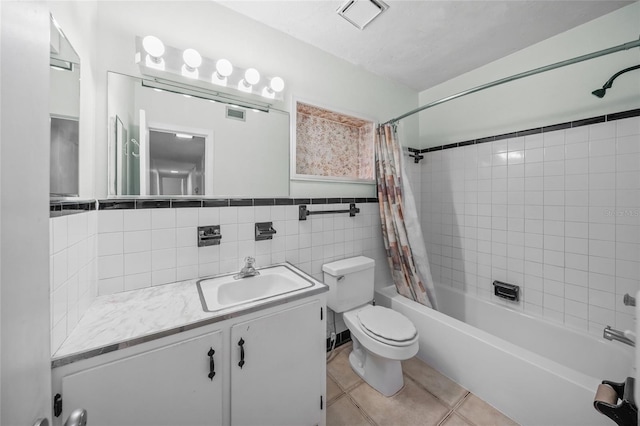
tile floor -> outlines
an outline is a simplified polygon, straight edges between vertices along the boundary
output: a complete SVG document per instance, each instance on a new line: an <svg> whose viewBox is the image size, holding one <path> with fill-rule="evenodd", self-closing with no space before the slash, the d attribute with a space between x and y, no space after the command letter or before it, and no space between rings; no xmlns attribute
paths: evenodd
<svg viewBox="0 0 640 426"><path fill-rule="evenodd" d="M394 396L386 398L368 385L352 371L347 357L351 350L351 343L338 347L333 358L327 365L327 426L356 425L398 426L402 425L439 426L503 426L518 425L500 412L468 391L416 358L403 362L403 369L405 380L405 387Z"/></svg>

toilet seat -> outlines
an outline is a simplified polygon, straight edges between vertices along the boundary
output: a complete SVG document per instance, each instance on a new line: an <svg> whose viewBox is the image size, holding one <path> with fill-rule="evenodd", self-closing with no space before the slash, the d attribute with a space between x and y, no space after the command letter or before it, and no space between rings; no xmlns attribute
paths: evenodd
<svg viewBox="0 0 640 426"><path fill-rule="evenodd" d="M356 316L363 332L370 337L380 342L392 346L401 347L413 345L417 338L417 331L411 321L403 315L390 309L380 306L367 306L357 312Z"/></svg>

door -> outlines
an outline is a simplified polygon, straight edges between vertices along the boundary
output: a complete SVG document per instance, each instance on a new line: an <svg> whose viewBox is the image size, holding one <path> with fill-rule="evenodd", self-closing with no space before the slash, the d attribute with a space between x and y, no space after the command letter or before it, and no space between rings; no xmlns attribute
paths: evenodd
<svg viewBox="0 0 640 426"><path fill-rule="evenodd" d="M0 159L0 359L0 425L30 425L38 418L50 418L51 402L49 268L49 248L48 213L44 207L49 195L49 123L47 119L49 112L49 4L44 2L22 2L0 1L0 38L1 42L0 81L1 102L0 129L1 150Z"/></svg>
<svg viewBox="0 0 640 426"><path fill-rule="evenodd" d="M324 398L325 358L324 327L320 301L314 301L282 312L262 317L233 326L231 332L231 425L279 425L310 425L323 424L324 414L320 398Z"/></svg>
<svg viewBox="0 0 640 426"><path fill-rule="evenodd" d="M222 331L217 331L199 337L102 365L62 378L63 418L68 416L72 408L83 407L89 414L89 425L94 426L111 425L115 426L126 425L139 426L148 425L187 426L222 425L222 374L218 371L222 364ZM210 378L211 371L217 373Z"/></svg>

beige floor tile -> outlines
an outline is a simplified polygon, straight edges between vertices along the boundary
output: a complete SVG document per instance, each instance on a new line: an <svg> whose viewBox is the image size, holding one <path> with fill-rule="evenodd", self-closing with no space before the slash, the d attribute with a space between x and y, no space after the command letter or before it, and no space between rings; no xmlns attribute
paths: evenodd
<svg viewBox="0 0 640 426"><path fill-rule="evenodd" d="M481 426L489 425L496 426L512 426L517 424L493 407L479 398L472 394L469 394L456 410L456 413L462 416L473 424Z"/></svg>
<svg viewBox="0 0 640 426"><path fill-rule="evenodd" d="M417 358L415 357L401 363L404 373L420 385L452 407L469 392L468 391Z"/></svg>
<svg viewBox="0 0 640 426"><path fill-rule="evenodd" d="M450 413L452 414L448 417L447 417L445 421L441 423L441 426L472 426L471 424L466 421L461 417L455 413Z"/></svg>
<svg viewBox="0 0 640 426"><path fill-rule="evenodd" d="M365 383L352 390L349 394L360 408L377 424L381 426L391 425L395 426L408 425L435 426L442 420L449 410L442 402L410 380L406 380L404 388L393 397L385 397Z"/></svg>
<svg viewBox="0 0 640 426"><path fill-rule="evenodd" d="M328 404L338 397L343 394L342 390L334 380L327 374L326 383L326 396Z"/></svg>
<svg viewBox="0 0 640 426"><path fill-rule="evenodd" d="M327 426L361 426L359 425L370 426L369 422L366 418L347 396L343 396L337 400L327 408L327 415L326 422Z"/></svg>
<svg viewBox="0 0 640 426"><path fill-rule="evenodd" d="M363 380L352 370L348 357L351 351L346 348L336 354L327 366L327 371L330 375L341 388L346 391L352 388Z"/></svg>

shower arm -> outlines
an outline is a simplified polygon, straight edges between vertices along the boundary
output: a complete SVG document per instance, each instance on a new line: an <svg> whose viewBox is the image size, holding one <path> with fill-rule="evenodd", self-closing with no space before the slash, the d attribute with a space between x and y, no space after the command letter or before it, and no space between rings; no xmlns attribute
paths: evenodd
<svg viewBox="0 0 640 426"><path fill-rule="evenodd" d="M526 77L570 65L621 51L628 50L633 48L640 47L640 37L639 39L609 48L587 54L570 59L545 66L517 74L463 91L455 94L435 101L417 108L388 121L382 124L392 124L402 119L427 109L464 96Z"/></svg>
<svg viewBox="0 0 640 426"><path fill-rule="evenodd" d="M640 69L640 65L635 65L622 70L614 74L602 87L604 89L610 89L612 86L614 80L619 76L627 72L632 71L638 69Z"/></svg>

